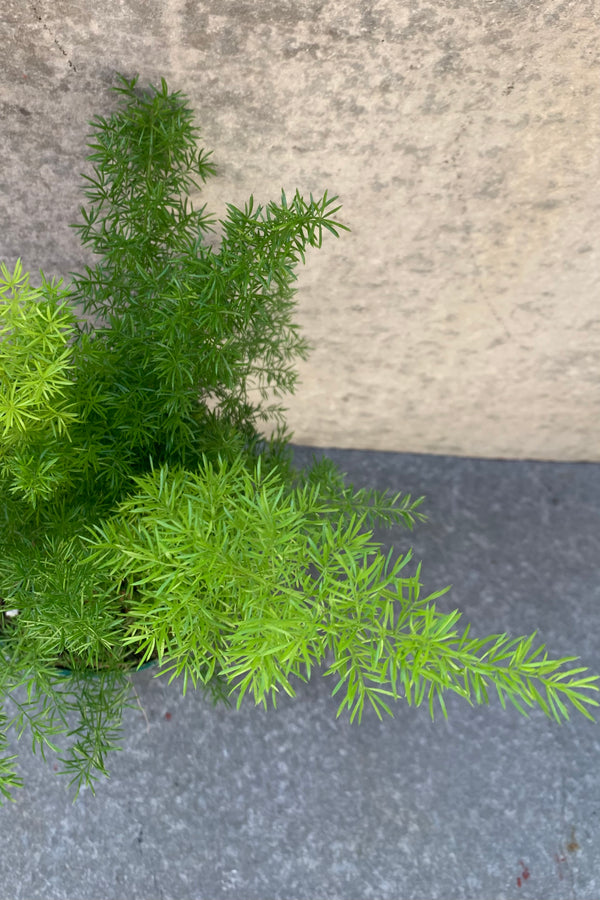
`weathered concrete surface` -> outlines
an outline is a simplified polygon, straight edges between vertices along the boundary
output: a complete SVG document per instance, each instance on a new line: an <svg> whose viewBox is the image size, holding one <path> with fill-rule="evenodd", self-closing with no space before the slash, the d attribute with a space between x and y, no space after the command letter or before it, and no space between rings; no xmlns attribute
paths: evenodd
<svg viewBox="0 0 600 900"><path fill-rule="evenodd" d="M65 275L83 262L76 235L66 224L76 219L88 119L111 109L115 69L186 91L196 107L206 146L214 149L220 175L205 190L204 201L220 216L227 202L242 204L252 192L260 202L279 197L280 189L338 193L351 234L327 241L301 274L298 317L315 347L288 410L297 443L473 456L600 461L600 315L598 311L600 187L600 9L596 0L514 0L422 2L418 0L198 0L37 0L3 0L0 98L2 169L0 176L0 257L12 263L19 254L28 268Z"/></svg>

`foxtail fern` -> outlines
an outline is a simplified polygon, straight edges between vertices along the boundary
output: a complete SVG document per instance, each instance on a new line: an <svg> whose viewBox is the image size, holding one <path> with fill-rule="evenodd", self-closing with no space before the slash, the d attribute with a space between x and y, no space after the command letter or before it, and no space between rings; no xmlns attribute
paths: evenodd
<svg viewBox="0 0 600 900"><path fill-rule="evenodd" d="M75 228L98 262L71 276L69 287L46 279L35 289L18 261L12 272L2 264L0 282L0 684L0 791L6 799L20 783L6 738L7 729L31 733L33 749L60 751L52 739L61 734L72 742L61 758L76 792L106 771L106 754L117 746L122 710L132 703L127 671L155 661L160 673L204 689L217 701L276 702L279 691L294 695L294 683L323 666L342 710L360 720L366 703L386 714L397 699L446 712L444 697L450 690L472 703L488 702L490 691L524 711L535 705L559 722L574 708L590 719L597 679L569 658L553 659L529 637L473 637L459 626L459 612L442 613L435 602L448 588L421 597L420 566L409 575L410 552L394 555L372 538L375 524L412 527L424 518L421 497L354 488L328 459L295 469L279 398L296 387L295 362L310 349L293 321L296 269L309 247L320 248L324 234L340 235L335 197L284 196L262 207L251 197L243 209L228 205L217 250L207 238L215 220L189 204L190 191L216 173L209 154L200 148L188 100L165 84L139 91L136 80L119 77L115 112L92 120L90 173L84 175L87 203ZM269 419L276 427L269 439L260 430Z"/></svg>

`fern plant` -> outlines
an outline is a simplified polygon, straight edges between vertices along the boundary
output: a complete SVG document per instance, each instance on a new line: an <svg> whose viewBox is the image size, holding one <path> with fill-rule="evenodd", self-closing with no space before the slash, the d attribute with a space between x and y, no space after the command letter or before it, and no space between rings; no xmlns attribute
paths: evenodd
<svg viewBox="0 0 600 900"><path fill-rule="evenodd" d="M85 176L87 204L75 229L99 261L73 277L68 287L46 279L35 289L18 261L12 272L2 264L0 283L0 679L2 752L7 753L7 729L30 732L34 749L57 751L77 793L106 771L106 754L116 746L123 709L133 703L128 671L152 662L158 673L207 691L215 701L268 703L321 666L332 680L340 711L360 720L366 702L381 716L398 699L446 712L444 698L450 690L472 703L487 702L490 690L523 712L535 705L560 722L574 708L590 719L597 679L569 658L553 659L529 637L474 637L459 628L459 612L443 613L434 603L448 588L425 597L420 594L420 565L409 575L410 554L387 553L372 537L374 524L413 526L424 519L420 498L355 489L328 459L295 469L279 398L296 387L295 362L309 351L293 320L295 269L309 247L321 247L324 231L339 236L336 198L296 195L261 207L251 198L243 210L228 205L218 251L206 239L215 221L189 204L189 191L215 173L209 154L197 147L198 135L186 97L162 84L140 91L136 80L119 76L117 109L109 118L95 117L89 144L93 174ZM13 755L0 759L0 790L6 799L20 783ZM267 440L260 424L270 420L278 426ZM66 751L53 742L60 734Z"/></svg>

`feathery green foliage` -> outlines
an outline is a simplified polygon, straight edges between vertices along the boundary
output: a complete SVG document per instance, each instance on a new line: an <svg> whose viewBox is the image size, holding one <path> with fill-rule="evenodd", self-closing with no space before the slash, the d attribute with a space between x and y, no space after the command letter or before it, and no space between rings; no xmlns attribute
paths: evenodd
<svg viewBox="0 0 600 900"><path fill-rule="evenodd" d="M495 635L477 640L459 629L459 612L442 613L434 603L449 588L421 597L420 570L408 575L412 552L395 556L372 538L375 524L415 526L423 499L354 488L328 459L298 471L293 464L281 405L272 401L295 389L295 364L309 349L293 320L295 271L309 247L321 247L324 232L339 236L336 198L294 195L259 207L251 196L243 211L229 204L218 251L206 239L214 220L189 205L189 192L216 172L207 152L197 149L198 136L186 98L162 85L140 92L136 81L119 76L117 111L93 120L82 222L74 226L99 260L65 287L45 279L34 289L18 261L12 273L2 264L0 283L0 697L0 752L7 751L6 730L30 731L33 750L62 752L53 741L60 734L72 742L61 758L76 792L106 772L106 753L116 748L123 709L132 704L128 670L156 661L160 672L206 690L216 702L247 696L265 705L325 664L341 711L360 721L366 702L381 716L398 699L446 712L444 696L450 690L472 703L487 703L490 688L523 712L535 705L560 722L573 707L590 719L596 680L570 658L554 660L533 639ZM19 784L13 755L0 758L0 791L6 799ZM278 426L267 440L259 426L270 419Z"/></svg>

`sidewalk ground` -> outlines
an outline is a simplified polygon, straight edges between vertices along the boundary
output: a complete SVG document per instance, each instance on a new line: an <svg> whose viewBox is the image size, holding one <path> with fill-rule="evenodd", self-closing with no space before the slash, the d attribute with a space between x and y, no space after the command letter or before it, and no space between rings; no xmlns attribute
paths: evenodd
<svg viewBox="0 0 600 900"><path fill-rule="evenodd" d="M568 900L596 900L600 895L600 726L576 715L560 727L535 710L528 720L499 706L471 708L455 696L448 701L449 721L398 703L394 719L379 720L367 710L360 725L336 718L337 702L330 695L334 683L317 675L273 711L244 704L240 711L212 707L199 693L187 693L144 670L133 677L144 712L127 711L121 751L109 760L110 780L99 781L96 798L85 790L73 806L65 783L52 774L52 763L31 756L26 736L19 747L25 788L0 811L0 900L357 900ZM515 636L537 630L552 655L578 655L593 671L600 671L600 464L485 460L372 452L295 448L299 463L322 451L339 463L353 484L427 495L422 508L430 519L412 532L399 528L376 535L402 552L414 547L414 561L423 560L422 578L426 592L453 584L441 602L448 609L458 608L476 635L507 631Z"/></svg>

